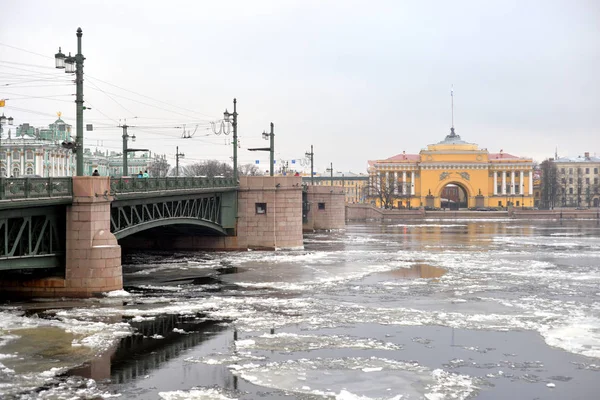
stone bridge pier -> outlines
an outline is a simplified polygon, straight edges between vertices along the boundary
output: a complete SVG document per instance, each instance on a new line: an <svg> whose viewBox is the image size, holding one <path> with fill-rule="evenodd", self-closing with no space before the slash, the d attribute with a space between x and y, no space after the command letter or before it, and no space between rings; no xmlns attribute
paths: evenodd
<svg viewBox="0 0 600 400"><path fill-rule="evenodd" d="M92 297L108 291L122 289L121 249L115 237L110 231L110 210L112 198L110 194L110 177L73 177L73 201L66 211L66 243L64 276L25 280L4 280L0 282L3 294L13 294L20 297Z"/></svg>

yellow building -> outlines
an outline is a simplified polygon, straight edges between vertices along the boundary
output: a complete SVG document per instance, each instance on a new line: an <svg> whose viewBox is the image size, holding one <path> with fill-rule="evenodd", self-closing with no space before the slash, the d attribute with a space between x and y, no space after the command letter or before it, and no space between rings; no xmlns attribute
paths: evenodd
<svg viewBox="0 0 600 400"><path fill-rule="evenodd" d="M323 186L332 186L343 191L345 194L345 202L350 204L366 202L366 191L365 189L370 178L364 174L357 174L350 172L343 173L337 172L331 176L326 174L320 175L315 175L312 181L314 185ZM304 184L311 185L311 180L310 176L303 176L302 180Z"/></svg>
<svg viewBox="0 0 600 400"><path fill-rule="evenodd" d="M400 154L387 159L369 161L369 197L373 203L379 206L391 208L412 208L425 207L429 209L446 208L457 209L517 206L522 207L533 207L533 159L518 157L501 151L497 153L489 153L487 149L480 149L477 144L465 142L456 134L453 127L450 134L441 142L429 145L418 154Z"/></svg>

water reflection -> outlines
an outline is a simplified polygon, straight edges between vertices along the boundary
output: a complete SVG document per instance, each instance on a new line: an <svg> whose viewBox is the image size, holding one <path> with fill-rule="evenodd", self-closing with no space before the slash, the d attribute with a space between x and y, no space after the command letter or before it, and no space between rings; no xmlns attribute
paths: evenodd
<svg viewBox="0 0 600 400"><path fill-rule="evenodd" d="M121 339L120 343L98 357L80 367L70 370L66 375L75 375L98 380L110 379L112 383L120 384L128 382L147 375L153 370L159 369L162 365L177 357L183 352L194 347L211 338L214 334L227 329L227 324L222 321L207 320L201 315L190 316L172 315L161 315L151 320L139 321L132 320L128 321L135 330L135 334Z"/></svg>
<svg viewBox="0 0 600 400"><path fill-rule="evenodd" d="M434 278L438 278L444 275L448 271L444 269L426 264L415 264L409 268L400 268L389 272L388 274L398 278L411 279L425 278L426 279Z"/></svg>

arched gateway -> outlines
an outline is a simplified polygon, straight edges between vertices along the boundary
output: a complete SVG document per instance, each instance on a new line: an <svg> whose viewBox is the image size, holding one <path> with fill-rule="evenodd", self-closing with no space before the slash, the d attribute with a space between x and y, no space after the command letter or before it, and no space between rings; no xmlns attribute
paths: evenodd
<svg viewBox="0 0 600 400"><path fill-rule="evenodd" d="M475 144L464 141L452 129L442 142L429 145L418 154L408 154L404 153L382 160L369 161L370 188L379 189L390 188L392 197L403 202L409 208L452 208L505 207L510 203L526 207L533 207L533 161L529 158L518 157L504 152L491 153ZM373 204L382 206L376 195L376 189L369 194Z"/></svg>

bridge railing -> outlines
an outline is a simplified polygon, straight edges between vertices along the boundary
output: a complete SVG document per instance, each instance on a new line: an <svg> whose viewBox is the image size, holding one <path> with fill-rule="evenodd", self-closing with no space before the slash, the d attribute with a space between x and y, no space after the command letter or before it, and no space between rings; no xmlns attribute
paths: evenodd
<svg viewBox="0 0 600 400"><path fill-rule="evenodd" d="M49 177L47 178L0 178L0 200L28 199L72 196L72 181L71 177Z"/></svg>
<svg viewBox="0 0 600 400"><path fill-rule="evenodd" d="M194 177L182 177L150 178L122 177L120 178L111 178L111 193L131 193L152 191L177 190L209 188L230 187L238 186L233 178L216 178Z"/></svg>

